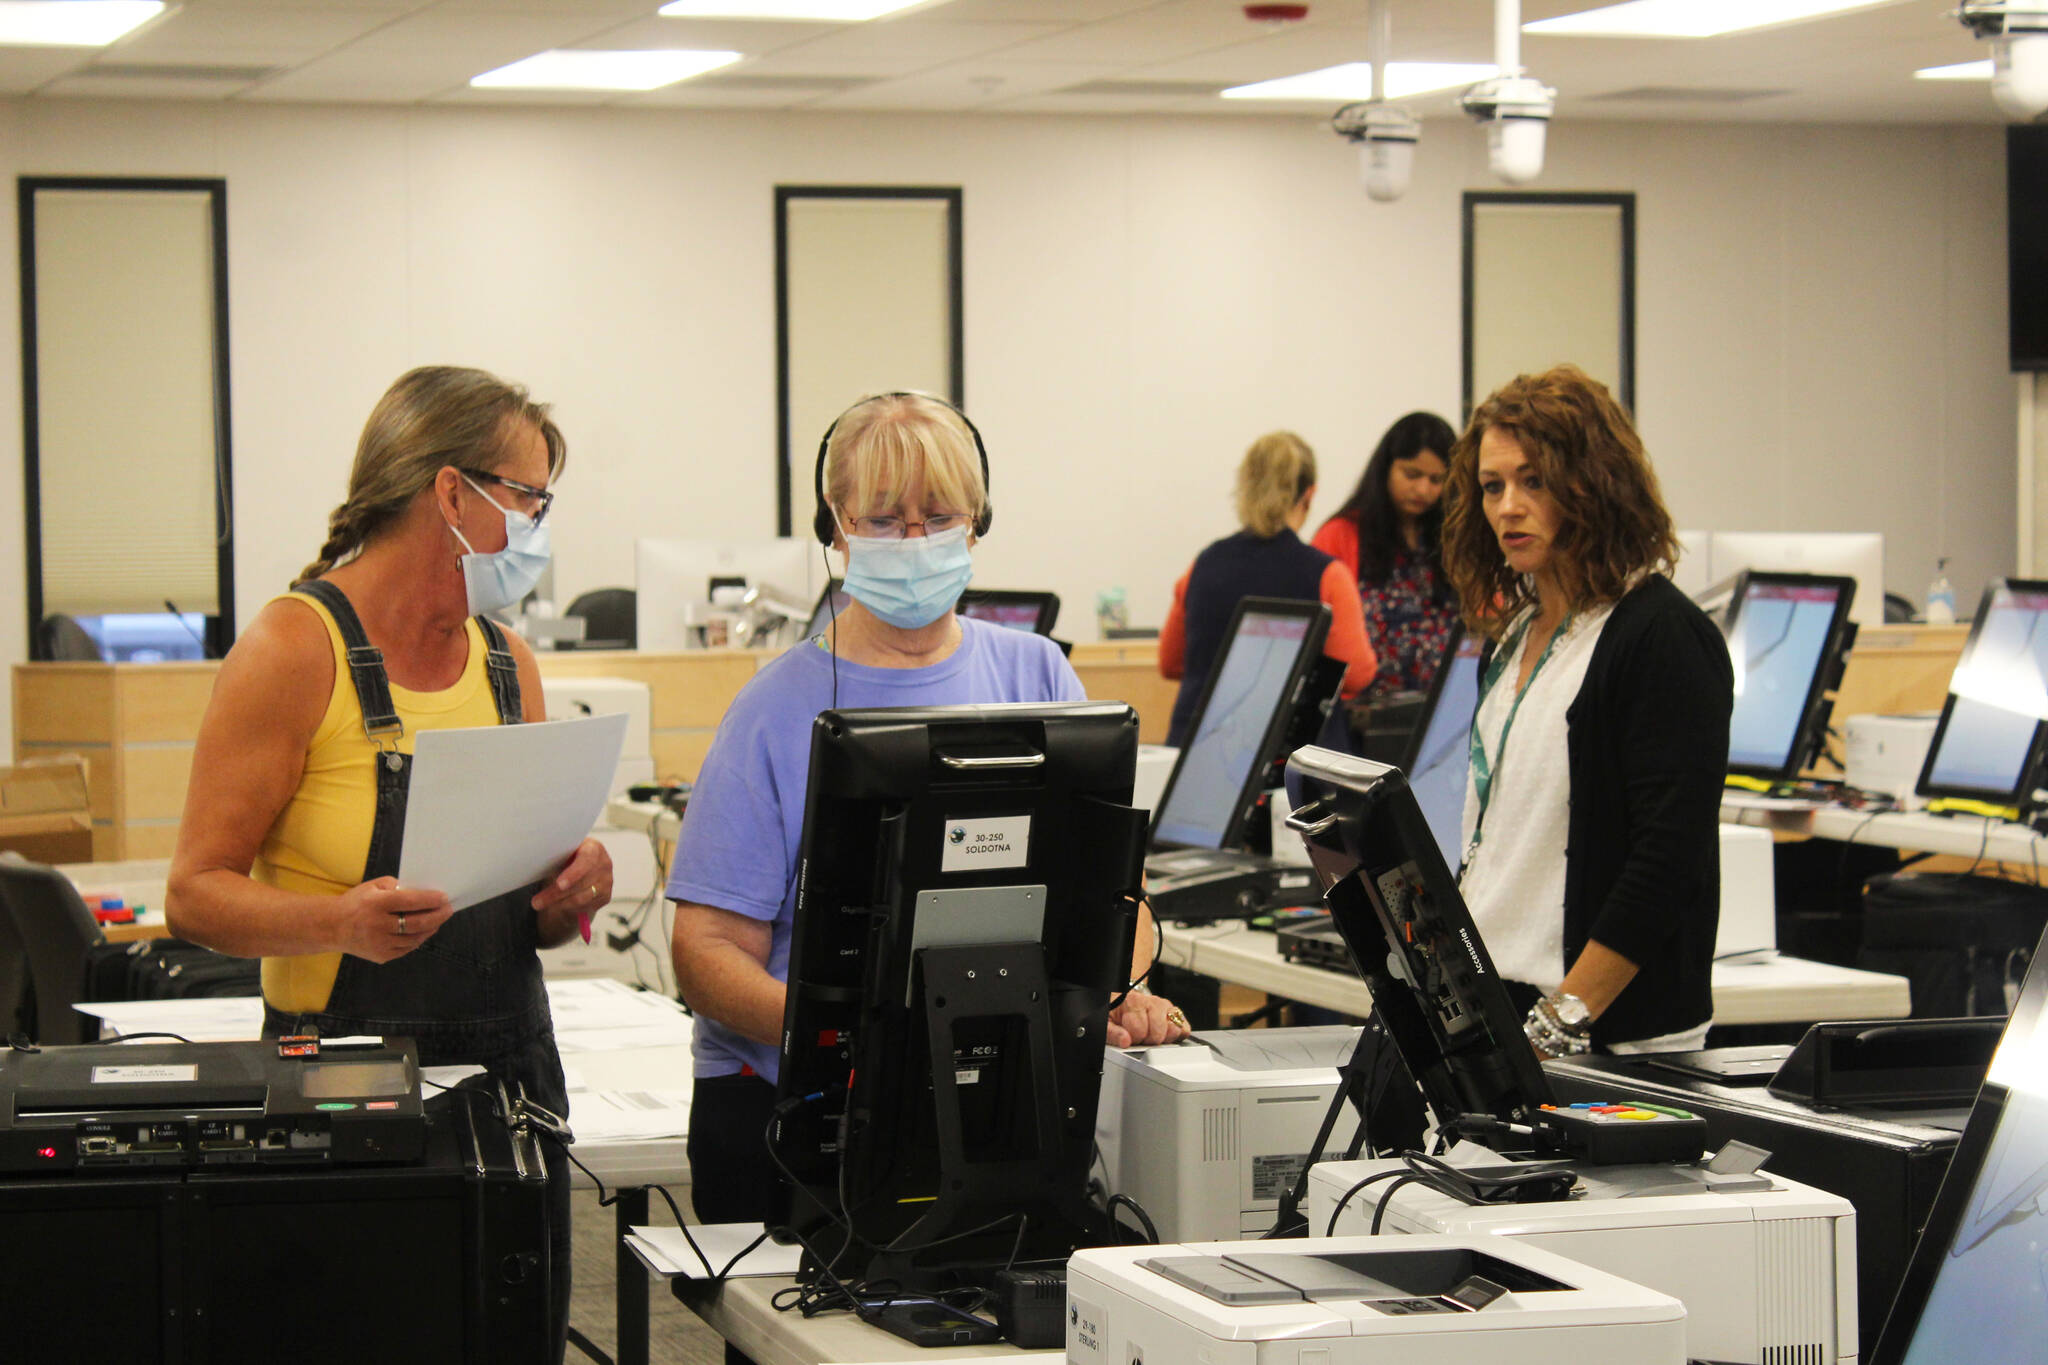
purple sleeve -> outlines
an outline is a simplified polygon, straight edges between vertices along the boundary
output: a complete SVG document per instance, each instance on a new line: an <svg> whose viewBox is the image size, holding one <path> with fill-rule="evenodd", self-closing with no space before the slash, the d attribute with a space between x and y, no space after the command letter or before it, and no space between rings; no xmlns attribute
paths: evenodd
<svg viewBox="0 0 2048 1365"><path fill-rule="evenodd" d="M773 728L760 724L764 708L736 700L718 731L692 790L674 856L674 867L666 888L668 898L706 905L766 921L776 919L785 900L793 857L787 846L773 746Z"/></svg>

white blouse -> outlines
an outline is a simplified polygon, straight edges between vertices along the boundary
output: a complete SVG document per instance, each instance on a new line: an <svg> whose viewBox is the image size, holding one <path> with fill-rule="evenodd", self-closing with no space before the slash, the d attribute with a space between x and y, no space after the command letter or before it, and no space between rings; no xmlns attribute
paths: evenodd
<svg viewBox="0 0 2048 1365"><path fill-rule="evenodd" d="M1498 659L1500 675L1481 701L1473 729L1493 776L1482 830L1476 769L1469 774L1461 830L1467 858L1460 882L1463 894L1499 975L1550 992L1560 986L1567 967L1563 953L1565 881L1570 799L1566 712L1578 695L1610 605L1574 615L1515 705L1515 687L1521 659L1542 652L1547 644L1525 630L1534 609L1525 612L1503 638L1511 643L1521 632L1522 647L1516 658Z"/></svg>

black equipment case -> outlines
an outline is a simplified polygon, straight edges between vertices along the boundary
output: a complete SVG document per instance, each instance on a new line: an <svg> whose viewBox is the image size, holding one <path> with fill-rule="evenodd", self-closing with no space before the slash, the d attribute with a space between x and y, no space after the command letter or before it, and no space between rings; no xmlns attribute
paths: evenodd
<svg viewBox="0 0 2048 1365"><path fill-rule="evenodd" d="M187 1363L266 1360L329 1361L545 1362L552 1354L548 1318L551 1274L545 1167L536 1135L504 1124L505 1092L494 1085L435 1097L428 1103L426 1152L417 1164L315 1169L164 1169L125 1174L56 1173L0 1177L0 1277L7 1309L0 1316L0 1358Z"/></svg>

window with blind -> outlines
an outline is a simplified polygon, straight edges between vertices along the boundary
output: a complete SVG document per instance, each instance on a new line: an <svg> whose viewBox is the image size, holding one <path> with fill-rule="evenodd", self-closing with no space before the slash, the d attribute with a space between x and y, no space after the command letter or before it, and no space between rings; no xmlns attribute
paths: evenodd
<svg viewBox="0 0 2048 1365"><path fill-rule="evenodd" d="M816 505L813 483L818 440L837 415L864 394L911 388L961 403L963 383L961 252L961 189L949 187L780 186L776 191L779 429L778 534L808 536Z"/></svg>
<svg viewBox="0 0 2048 1365"><path fill-rule="evenodd" d="M1466 192L1463 203L1464 399L1466 412L1517 374L1538 372L1569 361L1609 387L1626 408L1634 408L1634 196L1630 194L1506 192Z"/></svg>
<svg viewBox="0 0 2048 1365"><path fill-rule="evenodd" d="M94 621L114 615L165 616L169 609L204 618L211 654L233 639L232 544L226 356L225 183L218 180L144 180L23 177L18 186L21 246L30 657L57 657L61 617Z"/></svg>

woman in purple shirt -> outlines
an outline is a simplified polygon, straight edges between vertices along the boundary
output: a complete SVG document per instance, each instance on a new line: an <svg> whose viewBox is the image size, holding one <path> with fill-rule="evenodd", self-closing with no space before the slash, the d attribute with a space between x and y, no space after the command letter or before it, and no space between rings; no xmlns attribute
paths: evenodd
<svg viewBox="0 0 2048 1365"><path fill-rule="evenodd" d="M695 1083L689 1142L696 1212L707 1222L758 1221L774 1216L779 1202L777 1176L762 1147L762 1135L774 1098L812 719L827 708L1082 700L1081 684L1053 641L959 616L953 608L972 574L971 549L990 522L985 471L972 432L955 409L921 394L884 394L854 405L834 426L823 454L818 537L846 556L845 588L853 600L825 633L793 648L755 675L726 713L692 793L666 894L678 904L672 946L679 985L696 1015ZM1135 990L1110 1019L1109 1041L1118 1046L1174 1041L1188 1033L1186 1018L1163 998ZM1141 912L1133 972L1146 970L1154 937L1149 912Z"/></svg>

